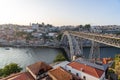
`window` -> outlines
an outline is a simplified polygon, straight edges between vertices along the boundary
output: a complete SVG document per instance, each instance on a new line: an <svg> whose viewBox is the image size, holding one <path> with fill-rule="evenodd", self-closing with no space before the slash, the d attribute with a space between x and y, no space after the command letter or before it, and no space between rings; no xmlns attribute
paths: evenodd
<svg viewBox="0 0 120 80"><path fill-rule="evenodd" d="M105 80L104 76L102 80Z"/></svg>
<svg viewBox="0 0 120 80"><path fill-rule="evenodd" d="M76 72L76 76L79 76L78 72L77 74Z"/></svg>
<svg viewBox="0 0 120 80"><path fill-rule="evenodd" d="M70 72L71 72L71 70L67 70Z"/></svg>
<svg viewBox="0 0 120 80"><path fill-rule="evenodd" d="M83 76L83 80L86 80L86 78L87 77Z"/></svg>

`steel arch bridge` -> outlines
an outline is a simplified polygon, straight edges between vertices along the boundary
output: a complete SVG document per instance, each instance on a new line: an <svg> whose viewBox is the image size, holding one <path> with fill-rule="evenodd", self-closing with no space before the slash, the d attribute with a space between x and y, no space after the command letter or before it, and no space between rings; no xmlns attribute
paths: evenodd
<svg viewBox="0 0 120 80"><path fill-rule="evenodd" d="M90 40L92 41L92 45L91 50L89 56L90 59L96 58L100 58L100 52L98 43L102 43L108 45L120 48L120 38L107 36L98 34L89 33L83 32L70 31L67 31L63 32L63 35L61 39L61 47L63 47L67 52L67 54L71 61L73 58L73 56L80 55L80 56L83 55L82 42L81 40L83 39L81 38L85 39ZM79 40L81 44L78 44ZM80 39L78 39L79 37Z"/></svg>
<svg viewBox="0 0 120 80"><path fill-rule="evenodd" d="M64 48L67 53L68 56L70 60L74 58L73 57L74 55L78 56L82 56L83 55L82 51L83 53L82 48L83 47L79 47L78 42L75 37L76 36L72 36L71 33L70 35L68 31L65 31L61 39L61 47ZM82 46L82 45L81 44L81 46Z"/></svg>

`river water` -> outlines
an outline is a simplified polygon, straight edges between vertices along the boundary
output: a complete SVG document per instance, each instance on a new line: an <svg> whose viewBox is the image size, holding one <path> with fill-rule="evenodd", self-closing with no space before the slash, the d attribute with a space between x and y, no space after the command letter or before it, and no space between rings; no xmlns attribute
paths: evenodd
<svg viewBox="0 0 120 80"><path fill-rule="evenodd" d="M45 48L9 48L9 50L5 50L7 49L4 47L2 48L1 46L0 51L0 68L4 67L5 65L11 63L11 62L19 64L19 65L25 69L25 67L29 65L38 61L43 61L47 63L52 63L54 59L58 53L62 53L61 52L59 49Z"/></svg>
<svg viewBox="0 0 120 80"><path fill-rule="evenodd" d="M54 59L58 53L62 53L62 51L58 49L46 48L14 48L10 47L9 50L5 50L7 49L4 47L0 47L0 68L4 67L5 65L10 63L13 62L18 64L25 69L25 67L29 65L38 61L43 61L47 63L52 63ZM106 48L102 48L100 49L101 53L101 57L114 57L115 54L119 54L120 52L120 48L108 47ZM88 56L90 49L91 48L84 48L84 53L87 58Z"/></svg>
<svg viewBox="0 0 120 80"><path fill-rule="evenodd" d="M114 58L116 54L120 54L120 48L110 47L101 47L100 50L100 56L101 58L105 57L109 57ZM88 47L89 48L85 48L84 47L83 52L86 58L88 58L90 52L90 48Z"/></svg>

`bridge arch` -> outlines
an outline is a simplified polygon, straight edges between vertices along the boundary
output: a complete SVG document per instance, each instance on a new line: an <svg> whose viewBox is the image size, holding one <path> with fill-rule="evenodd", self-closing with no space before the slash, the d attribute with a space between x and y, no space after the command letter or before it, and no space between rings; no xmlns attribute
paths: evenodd
<svg viewBox="0 0 120 80"><path fill-rule="evenodd" d="M65 31L62 36L61 40L61 44L67 44L67 42L66 41L68 40L70 51L71 52L67 52L68 57L70 57L70 60L73 60L73 56L82 55L82 51L80 49L77 41L74 36L71 36L68 31ZM66 46L62 45L63 48L66 48ZM67 37L67 40L66 39Z"/></svg>

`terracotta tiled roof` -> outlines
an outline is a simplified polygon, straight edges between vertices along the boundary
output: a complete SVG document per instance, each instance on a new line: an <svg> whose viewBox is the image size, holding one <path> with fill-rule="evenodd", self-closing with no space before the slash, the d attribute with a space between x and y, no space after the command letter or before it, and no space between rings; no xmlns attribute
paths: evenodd
<svg viewBox="0 0 120 80"><path fill-rule="evenodd" d="M58 68L50 70L48 73L53 79L55 78L57 80L68 80L72 79L72 75L71 74L67 72L63 69L60 67L58 67Z"/></svg>
<svg viewBox="0 0 120 80"><path fill-rule="evenodd" d="M68 64L70 66L75 69L83 72L98 78L100 78L104 72L104 71L90 66L76 62L72 62Z"/></svg>
<svg viewBox="0 0 120 80"><path fill-rule="evenodd" d="M54 80L73 80L73 75L62 68L60 67L55 68L57 69L53 69L48 72L48 75ZM74 74L74 80L78 80L77 77L76 78ZM81 80L80 78L79 80Z"/></svg>
<svg viewBox="0 0 120 80"><path fill-rule="evenodd" d="M40 70L43 69L44 71L45 72L46 72L51 69L53 68L47 64L43 62L37 62L33 64L28 66L27 68L35 75L37 76Z"/></svg>
<svg viewBox="0 0 120 80"><path fill-rule="evenodd" d="M1 80L7 80L18 75L23 74L21 73L15 73L13 74L12 74L4 78L0 79Z"/></svg>
<svg viewBox="0 0 120 80"><path fill-rule="evenodd" d="M9 76L1 80L35 80L32 76L32 74L31 76L29 72L23 72L21 73L17 73Z"/></svg>
<svg viewBox="0 0 120 80"><path fill-rule="evenodd" d="M7 79L10 80L35 80L29 72L25 72L22 74L17 76L12 78L13 79Z"/></svg>

